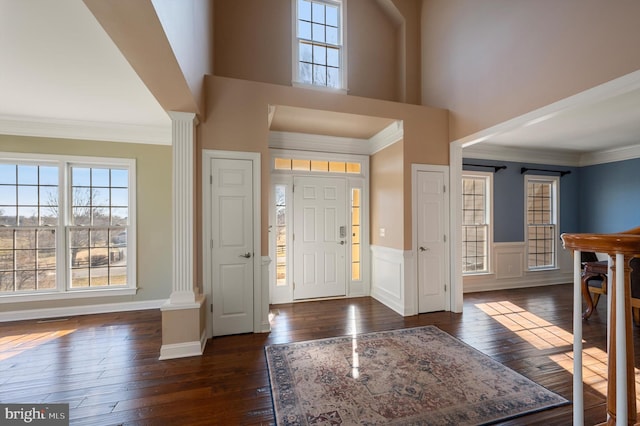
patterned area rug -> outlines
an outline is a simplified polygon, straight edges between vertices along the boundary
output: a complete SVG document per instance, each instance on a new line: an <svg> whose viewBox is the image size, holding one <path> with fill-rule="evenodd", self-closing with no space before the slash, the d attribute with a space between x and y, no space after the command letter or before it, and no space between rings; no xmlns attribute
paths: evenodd
<svg viewBox="0 0 640 426"><path fill-rule="evenodd" d="M269 346L265 348L269 370L277 425L483 425L566 404L567 400L506 367L434 326L415 328Z"/></svg>

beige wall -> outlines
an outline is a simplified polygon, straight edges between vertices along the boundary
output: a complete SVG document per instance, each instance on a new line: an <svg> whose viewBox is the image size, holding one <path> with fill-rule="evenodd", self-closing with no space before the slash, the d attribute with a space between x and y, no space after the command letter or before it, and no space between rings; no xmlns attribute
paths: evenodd
<svg viewBox="0 0 640 426"><path fill-rule="evenodd" d="M640 1L618 0L607 2L599 0L541 0L535 1L477 0L424 0L422 10L422 104L451 109L451 139L452 141L640 69L640 51L637 46L640 39Z"/></svg>
<svg viewBox="0 0 640 426"><path fill-rule="evenodd" d="M216 0L215 5L214 45L215 75L282 85L292 85L292 34L291 0ZM349 0L347 14L348 83L350 95L389 100L399 100L398 43L398 31L393 21L375 0Z"/></svg>
<svg viewBox="0 0 640 426"><path fill-rule="evenodd" d="M370 222L371 236L370 240L372 245L388 247L403 250L404 246L404 170L403 142L399 141L370 157L370 204L371 218ZM385 228L385 237L380 236L380 228Z"/></svg>
<svg viewBox="0 0 640 426"><path fill-rule="evenodd" d="M449 152L447 126L447 110L323 92L313 90L210 76L206 79L209 101L207 118L198 127L198 157L196 164L197 223L201 224L202 199L201 178L201 149L211 149L259 152L262 159L262 204L261 208L262 234L262 255L268 254L268 238L267 229L270 168L268 146L268 105L282 105L403 120L404 132L405 169L413 161L431 164L447 165ZM405 178L404 189L405 247L410 247L411 201L410 181ZM415 158L406 158L407 152L416 154ZM198 271L200 283L202 279L201 265ZM200 239L196 247L202 247ZM201 232L196 234L201 240ZM201 252L198 257L201 263Z"/></svg>
<svg viewBox="0 0 640 426"><path fill-rule="evenodd" d="M139 291L133 296L59 300L42 302L0 304L0 310L14 310L48 308L122 302L165 299L169 297L172 287L171 278L172 274L171 199L171 147L167 146L42 138L0 135L0 152L12 152L86 156L132 158L136 160L137 182L137 276Z"/></svg>
<svg viewBox="0 0 640 426"><path fill-rule="evenodd" d="M89 9L165 111L174 111L204 113L203 75L213 71L211 25L212 20L211 5L208 0L183 0L179 2L163 0L154 0L160 11L156 10L151 0L109 0L83 0ZM177 21L178 29L169 23L168 18L161 21L158 14L165 18L169 14ZM189 28L188 32L182 31L184 27Z"/></svg>

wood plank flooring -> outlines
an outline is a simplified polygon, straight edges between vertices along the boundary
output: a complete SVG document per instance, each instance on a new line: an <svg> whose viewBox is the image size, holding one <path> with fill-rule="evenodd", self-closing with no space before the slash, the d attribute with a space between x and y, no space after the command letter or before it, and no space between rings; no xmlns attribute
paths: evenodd
<svg viewBox="0 0 640 426"><path fill-rule="evenodd" d="M269 381L263 347L268 344L280 343L433 324L533 380L572 400L572 285L560 285L527 289L465 294L464 314L441 312L404 318L371 298L275 305L271 333L228 336L209 340L204 356L176 360L158 361L161 338L161 318L158 310L72 317L62 321L25 321L0 324L0 403L70 403L71 424L95 426L126 424L155 425L267 425L274 423ZM605 421L606 364L606 298L603 298L591 318L584 323L585 370L585 425ZM572 420L572 405L537 413L504 423L508 425L569 425ZM638 363L640 328L634 327L636 367Z"/></svg>

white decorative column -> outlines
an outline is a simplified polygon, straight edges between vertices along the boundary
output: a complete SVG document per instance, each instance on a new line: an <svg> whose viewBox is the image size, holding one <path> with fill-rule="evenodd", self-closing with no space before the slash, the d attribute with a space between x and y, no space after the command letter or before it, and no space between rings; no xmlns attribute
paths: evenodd
<svg viewBox="0 0 640 426"><path fill-rule="evenodd" d="M172 292L169 299L162 307L162 343L160 359L167 359L202 355L206 341L206 328L204 322L204 295L200 294L194 279L195 258L194 253L194 171L197 118L194 113L177 112L172 111L168 112L172 120L173 165L172 170L172 233L173 237L172 252L173 266L172 271Z"/></svg>
<svg viewBox="0 0 640 426"><path fill-rule="evenodd" d="M197 294L194 290L194 258L193 254L194 244L194 162L195 130L198 123L196 114L179 112L169 112L172 122L173 168L172 172L173 200L172 206L173 214L173 222L172 226L173 234L173 286L170 300L171 304L195 303Z"/></svg>

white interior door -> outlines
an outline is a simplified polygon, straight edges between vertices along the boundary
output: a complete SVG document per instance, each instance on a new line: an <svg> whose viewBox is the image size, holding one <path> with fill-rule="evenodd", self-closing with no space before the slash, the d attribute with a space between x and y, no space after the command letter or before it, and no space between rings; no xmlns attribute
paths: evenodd
<svg viewBox="0 0 640 426"><path fill-rule="evenodd" d="M253 207L253 181L251 160L212 158L211 163L211 191L212 275L213 336L253 332L254 286Z"/></svg>
<svg viewBox="0 0 640 426"><path fill-rule="evenodd" d="M420 313L437 311L445 309L445 292L447 264L445 235L446 231L445 227L444 172L418 171L416 180L417 190L417 223L418 269L418 309Z"/></svg>
<svg viewBox="0 0 640 426"><path fill-rule="evenodd" d="M293 238L294 300L339 296L346 295L346 250L348 246L346 206L346 179L323 177L295 177L294 182L294 233Z"/></svg>

